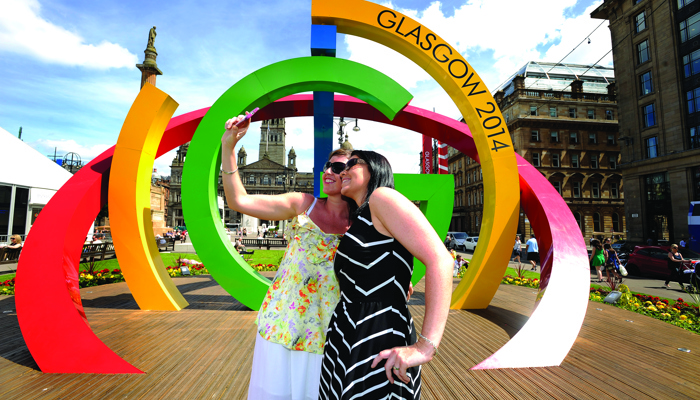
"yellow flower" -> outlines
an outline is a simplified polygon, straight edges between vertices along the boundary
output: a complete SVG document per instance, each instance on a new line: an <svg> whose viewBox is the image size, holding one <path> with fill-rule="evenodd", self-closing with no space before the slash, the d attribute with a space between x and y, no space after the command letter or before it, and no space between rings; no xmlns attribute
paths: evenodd
<svg viewBox="0 0 700 400"><path fill-rule="evenodd" d="M650 301L646 301L644 304L648 306L650 306L654 304Z"/></svg>
<svg viewBox="0 0 700 400"><path fill-rule="evenodd" d="M671 317L672 316L668 313L662 313L661 316L667 318L667 317Z"/></svg>
<svg viewBox="0 0 700 400"><path fill-rule="evenodd" d="M659 309L662 309L666 307L666 304L662 302L657 302L656 305Z"/></svg>
<svg viewBox="0 0 700 400"><path fill-rule="evenodd" d="M657 308L652 305L650 306L649 307L648 305L647 310L655 312L658 311Z"/></svg>
<svg viewBox="0 0 700 400"><path fill-rule="evenodd" d="M86 275L86 279L91 280L95 277L92 276L94 275L88 274Z"/></svg>
<svg viewBox="0 0 700 400"><path fill-rule="evenodd" d="M687 320L687 316L686 315L682 315L678 318L682 321L683 321Z"/></svg>

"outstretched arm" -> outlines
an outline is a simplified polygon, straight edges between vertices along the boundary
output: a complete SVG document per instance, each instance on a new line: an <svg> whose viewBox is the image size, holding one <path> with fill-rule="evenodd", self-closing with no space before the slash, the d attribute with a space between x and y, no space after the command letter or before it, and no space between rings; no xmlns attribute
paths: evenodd
<svg viewBox="0 0 700 400"><path fill-rule="evenodd" d="M240 179L240 174L237 170L235 147L248 130L250 123L246 122L238 127L234 125L244 117L238 116L227 121L225 125L225 131L222 137L222 171L235 172L231 174L227 173L221 174L228 207L234 210L257 218L277 221L292 218L307 209L313 201L313 195L298 193L287 193L279 195L248 195Z"/></svg>
<svg viewBox="0 0 700 400"><path fill-rule="evenodd" d="M370 205L375 228L382 233L392 236L426 266L425 285L425 315L422 327L422 335L429 339L436 347L440 344L449 310L452 288L452 276L454 261L442 244L440 239L425 217L415 205L395 190L386 188L377 188L370 197ZM389 380L393 383L392 371L404 382L408 382L406 368L426 363L431 360L435 352L433 345L420 338L417 343L411 346L394 348L380 352L373 362L372 367L376 366L382 359L386 359L385 369ZM394 365L400 368L394 371Z"/></svg>

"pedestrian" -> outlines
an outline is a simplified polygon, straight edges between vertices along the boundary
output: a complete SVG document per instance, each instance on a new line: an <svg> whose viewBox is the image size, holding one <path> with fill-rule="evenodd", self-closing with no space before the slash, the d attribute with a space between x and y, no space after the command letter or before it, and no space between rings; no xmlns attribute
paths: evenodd
<svg viewBox="0 0 700 400"><path fill-rule="evenodd" d="M602 271L606 262L606 254L605 250L603 246L599 240L595 239L592 244L592 250L590 258L590 262L592 267L596 269L597 274L598 278L598 282L603 282Z"/></svg>
<svg viewBox="0 0 700 400"><path fill-rule="evenodd" d="M538 245L537 241L534 234L531 234L531 238L526 242L528 256L528 260L532 265L531 271L537 271L537 265L540 261Z"/></svg>
<svg viewBox="0 0 700 400"><path fill-rule="evenodd" d="M451 241L451 237L448 233L444 242L445 247L449 250Z"/></svg>
<svg viewBox="0 0 700 400"><path fill-rule="evenodd" d="M459 253L456 257L454 262L453 277L458 277L459 272L461 269L461 267L467 263L462 257Z"/></svg>
<svg viewBox="0 0 700 400"><path fill-rule="evenodd" d="M518 264L519 268L521 264L520 260L521 256L522 244L520 240L520 236L516 234L512 257L514 262L517 260Z"/></svg>
<svg viewBox="0 0 700 400"><path fill-rule="evenodd" d="M594 240L596 240L594 236L591 236L590 240L589 241L590 245L592 246Z"/></svg>
<svg viewBox="0 0 700 400"><path fill-rule="evenodd" d="M604 243L604 250L606 253L606 261L605 266L606 276L606 280L610 281L610 272L612 271L616 279L623 281L619 273L618 273L620 262L616 251L612 247L610 243Z"/></svg>
<svg viewBox="0 0 700 400"><path fill-rule="evenodd" d="M647 245L649 246L653 245L653 241L652 238L648 238L647 241Z"/></svg>
<svg viewBox="0 0 700 400"><path fill-rule="evenodd" d="M682 238L679 243L680 247L680 249L685 249L686 247L686 242L684 238Z"/></svg>
<svg viewBox="0 0 700 400"><path fill-rule="evenodd" d="M668 267L670 271L670 277L665 281L664 285L666 289L671 288L669 284L672 279L677 281L682 288L681 274L683 261L684 260L682 255L679 251L679 245L673 244L669 253L668 254Z"/></svg>

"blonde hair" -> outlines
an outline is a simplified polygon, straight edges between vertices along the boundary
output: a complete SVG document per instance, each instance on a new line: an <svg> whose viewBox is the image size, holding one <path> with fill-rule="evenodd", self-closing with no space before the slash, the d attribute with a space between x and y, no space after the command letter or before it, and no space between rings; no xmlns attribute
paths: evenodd
<svg viewBox="0 0 700 400"><path fill-rule="evenodd" d="M671 247L672 249L676 249L680 247L676 244L672 244Z"/></svg>
<svg viewBox="0 0 700 400"><path fill-rule="evenodd" d="M15 240L15 244L21 244L22 242L21 236L16 234L10 236L10 239L14 239Z"/></svg>

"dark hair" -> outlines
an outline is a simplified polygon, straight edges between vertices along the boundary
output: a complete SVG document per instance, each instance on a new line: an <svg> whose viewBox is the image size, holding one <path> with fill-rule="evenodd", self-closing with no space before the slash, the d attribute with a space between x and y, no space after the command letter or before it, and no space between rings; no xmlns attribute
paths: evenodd
<svg viewBox="0 0 700 400"><path fill-rule="evenodd" d="M367 187L367 192L362 204L360 204L352 217L353 219L360 215L364 208L368 206L370 196L376 188L383 187L394 188L394 183L393 172L390 164L386 158L380 154L373 151L353 150L350 156L356 156L366 162L370 174L370 178Z"/></svg>
<svg viewBox="0 0 700 400"><path fill-rule="evenodd" d="M599 250L603 248L601 245L601 243L598 239L594 239L591 243L593 247L594 247Z"/></svg>
<svg viewBox="0 0 700 400"><path fill-rule="evenodd" d="M352 153L352 150L339 148L333 151L329 154L328 158L329 162L331 158L335 156L344 156L348 158L350 158Z"/></svg>
<svg viewBox="0 0 700 400"><path fill-rule="evenodd" d="M603 247L604 247L604 249L608 250L612 249L611 245L606 243Z"/></svg>

